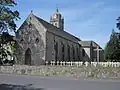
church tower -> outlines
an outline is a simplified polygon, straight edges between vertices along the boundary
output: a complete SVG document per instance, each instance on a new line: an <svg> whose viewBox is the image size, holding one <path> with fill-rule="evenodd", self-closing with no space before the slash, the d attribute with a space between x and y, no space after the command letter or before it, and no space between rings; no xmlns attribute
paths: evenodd
<svg viewBox="0 0 120 90"><path fill-rule="evenodd" d="M64 19L60 13L59 12L58 8L57 8L55 13L50 17L50 23L57 27L58 28L62 30L64 30Z"/></svg>

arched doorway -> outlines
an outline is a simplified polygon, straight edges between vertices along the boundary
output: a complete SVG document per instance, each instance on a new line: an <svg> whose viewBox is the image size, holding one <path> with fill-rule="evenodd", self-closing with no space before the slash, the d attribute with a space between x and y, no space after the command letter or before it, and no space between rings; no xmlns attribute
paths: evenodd
<svg viewBox="0 0 120 90"><path fill-rule="evenodd" d="M25 65L31 65L31 52L30 48L28 48L25 53Z"/></svg>

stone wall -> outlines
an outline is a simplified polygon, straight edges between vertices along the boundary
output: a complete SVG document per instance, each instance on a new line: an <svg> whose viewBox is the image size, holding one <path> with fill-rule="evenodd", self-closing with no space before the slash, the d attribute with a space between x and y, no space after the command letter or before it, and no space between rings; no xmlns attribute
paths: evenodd
<svg viewBox="0 0 120 90"><path fill-rule="evenodd" d="M89 67L81 66L80 67L74 66L31 66L19 65L16 65L12 66L1 66L0 69L0 73L3 74L13 74L26 75L30 75L45 76L62 76L75 78L80 79L120 79L120 67L114 68L116 67L104 67L98 66L99 67L90 66L92 67L87 66Z"/></svg>
<svg viewBox="0 0 120 90"><path fill-rule="evenodd" d="M68 58L68 44L70 48L70 61L76 61L74 60L80 61L81 58L82 61L81 52L81 48L79 44L80 43L78 43L68 40L67 39L60 36L58 36L50 32L47 32L46 35L47 36L46 39L46 45L47 43L46 50L46 61L48 61L55 60L55 50L54 46L56 42L58 45L58 49L57 47L58 51L58 59L56 60L60 61L65 61L66 60L67 62ZM61 59L63 59L62 56L63 56L62 49L62 45L64 45L64 60ZM74 48L74 53L75 57L73 60L73 50ZM80 58L78 58L77 54L78 55L79 55ZM79 52L77 52L77 47L78 49Z"/></svg>
<svg viewBox="0 0 120 90"><path fill-rule="evenodd" d="M46 30L36 19L31 13L21 26L18 30L16 36L17 45L16 50L17 48L16 53L16 58L17 56L16 63L18 64L22 64L22 65L26 64L25 61L26 60L28 60L24 58L26 58L25 56L29 53L26 53L28 49L31 52L29 56L30 57L31 57L30 61L27 62L31 64L29 65L37 65L44 64L45 59L46 43L45 36L46 38Z"/></svg>

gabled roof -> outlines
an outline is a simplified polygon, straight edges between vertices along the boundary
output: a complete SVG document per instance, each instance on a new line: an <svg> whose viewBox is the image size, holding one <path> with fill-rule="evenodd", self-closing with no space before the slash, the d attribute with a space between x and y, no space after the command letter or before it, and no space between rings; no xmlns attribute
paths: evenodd
<svg viewBox="0 0 120 90"><path fill-rule="evenodd" d="M74 36L67 32L60 29L55 26L40 18L34 15L37 19L47 30L48 31L57 35L66 39L70 40L74 42L76 42L80 41L80 39Z"/></svg>
<svg viewBox="0 0 120 90"><path fill-rule="evenodd" d="M86 46L90 47L92 42L90 41L80 41L80 43L82 46Z"/></svg>
<svg viewBox="0 0 120 90"><path fill-rule="evenodd" d="M98 45L100 49L102 49L96 42L92 41L80 41L81 46L86 47L90 47L91 45L96 48Z"/></svg>

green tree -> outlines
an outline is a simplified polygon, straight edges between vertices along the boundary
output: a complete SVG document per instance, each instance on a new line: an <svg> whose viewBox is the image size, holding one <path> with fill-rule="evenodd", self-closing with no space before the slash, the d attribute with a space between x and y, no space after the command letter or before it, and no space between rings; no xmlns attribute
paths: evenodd
<svg viewBox="0 0 120 90"><path fill-rule="evenodd" d="M19 12L17 11L13 11L9 8L11 7L15 7L13 6L18 5L12 0L0 0L0 33L8 31L7 32L10 30L16 32L16 27L15 20L18 20L19 18Z"/></svg>
<svg viewBox="0 0 120 90"><path fill-rule="evenodd" d="M19 19L20 19L19 14L19 13L20 12L11 10L11 7L13 7L17 5L14 1L15 0L0 0L0 58L1 56L0 60L0 64L2 64L2 60L9 55L11 55L11 52L7 50L9 49L4 48L10 45L12 49L14 45L13 44L14 41L13 38L9 33L11 31L15 32L16 34L16 26L15 21Z"/></svg>
<svg viewBox="0 0 120 90"><path fill-rule="evenodd" d="M3 65L11 61L12 60L8 60L8 56L13 57L14 52L14 48L15 42L13 39L13 36L9 35L10 34L6 32L2 32L4 33L0 36L1 37L0 40L1 44L0 42L0 64Z"/></svg>
<svg viewBox="0 0 120 90"><path fill-rule="evenodd" d="M114 37L110 39L105 48L105 59L108 61L120 61L120 40L117 38Z"/></svg>
<svg viewBox="0 0 120 90"><path fill-rule="evenodd" d="M116 34L117 33L113 31L115 30L113 30L112 34L108 43L107 44L105 48L105 58L106 60L115 61L119 61L120 63L120 33ZM120 17L117 17L119 18L115 20L117 20L116 26L120 31Z"/></svg>

